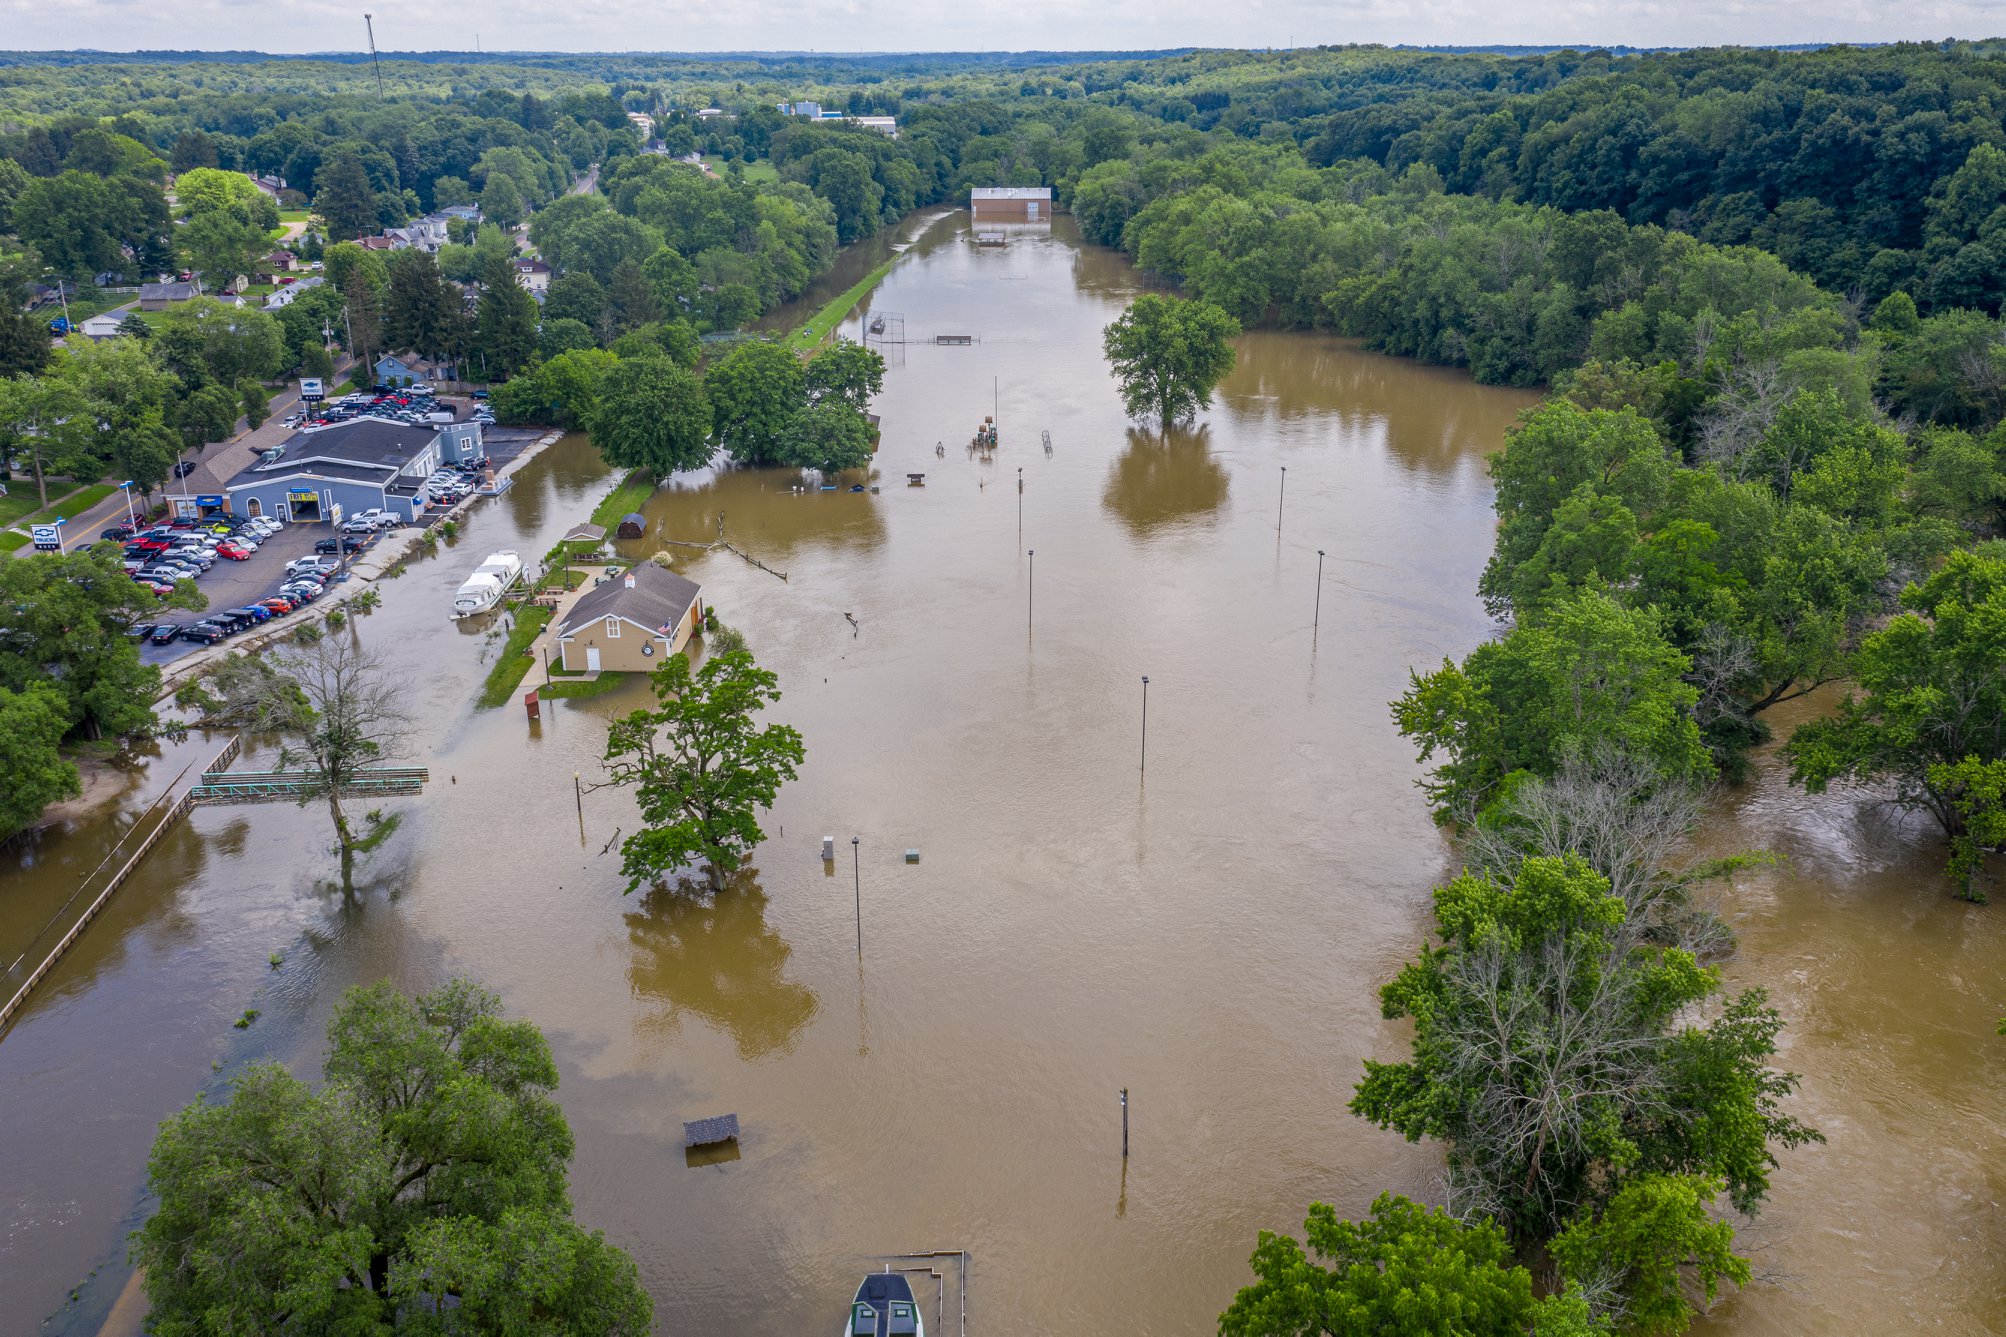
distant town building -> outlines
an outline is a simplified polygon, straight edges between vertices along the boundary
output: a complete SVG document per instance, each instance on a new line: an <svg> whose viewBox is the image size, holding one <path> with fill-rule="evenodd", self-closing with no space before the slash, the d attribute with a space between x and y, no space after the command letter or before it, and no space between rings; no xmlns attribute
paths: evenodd
<svg viewBox="0 0 2006 1337"><path fill-rule="evenodd" d="M521 258L513 261L518 283L540 300L547 291L551 281L552 271L549 265L539 259Z"/></svg>
<svg viewBox="0 0 2006 1337"><path fill-rule="evenodd" d="M266 298L262 307L263 311L272 312L282 310L304 293L323 285L324 279L319 276L308 276L280 287Z"/></svg>
<svg viewBox="0 0 2006 1337"><path fill-rule="evenodd" d="M199 282L183 280L140 284L137 306L144 311L161 311L174 304L190 300L201 294L201 288Z"/></svg>
<svg viewBox="0 0 2006 1337"><path fill-rule="evenodd" d="M1033 222L1050 221L1053 191L1048 187L975 187L970 190L971 213L975 222Z"/></svg>

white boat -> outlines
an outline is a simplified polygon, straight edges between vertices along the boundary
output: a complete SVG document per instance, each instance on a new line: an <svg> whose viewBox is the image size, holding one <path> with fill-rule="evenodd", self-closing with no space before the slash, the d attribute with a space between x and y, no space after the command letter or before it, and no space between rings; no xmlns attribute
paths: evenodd
<svg viewBox="0 0 2006 1337"><path fill-rule="evenodd" d="M843 1330L843 1337L926 1337L919 1306L906 1276L891 1271L889 1265L884 1272L867 1275L855 1294L850 1317Z"/></svg>
<svg viewBox="0 0 2006 1337"><path fill-rule="evenodd" d="M519 554L512 550L502 550L490 554L459 589L453 598L453 615L458 619L492 609L500 600L504 593L520 579L523 567Z"/></svg>

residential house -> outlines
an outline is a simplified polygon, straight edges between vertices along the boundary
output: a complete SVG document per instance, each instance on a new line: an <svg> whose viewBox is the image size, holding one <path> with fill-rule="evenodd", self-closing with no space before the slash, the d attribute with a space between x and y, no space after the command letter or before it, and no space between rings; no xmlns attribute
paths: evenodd
<svg viewBox="0 0 2006 1337"><path fill-rule="evenodd" d="M100 341L118 336L126 316L123 312L110 312L88 318L79 325L79 332L86 337L95 341Z"/></svg>
<svg viewBox="0 0 2006 1337"><path fill-rule="evenodd" d="M458 368L452 361L424 359L413 353L386 354L378 358L373 367L375 382L396 387L403 387L419 382L456 379Z"/></svg>
<svg viewBox="0 0 2006 1337"><path fill-rule="evenodd" d="M706 107L697 111L694 116L699 120L708 120L722 118L725 114L722 109L714 107Z"/></svg>
<svg viewBox="0 0 2006 1337"><path fill-rule="evenodd" d="M648 672L682 649L699 628L703 612L698 584L651 561L644 561L584 594L559 624L557 640L564 669L574 672Z"/></svg>
<svg viewBox="0 0 2006 1337"><path fill-rule="evenodd" d="M357 244L365 250L385 252L407 249L410 243L408 238L401 230L386 229L380 236L357 238Z"/></svg>
<svg viewBox="0 0 2006 1337"><path fill-rule="evenodd" d="M139 286L138 304L141 311L159 311L167 309L171 305L193 299L201 293L200 283L196 281L169 281L167 282L144 283Z"/></svg>
<svg viewBox="0 0 2006 1337"><path fill-rule="evenodd" d="M301 267L299 257L290 250L278 249L266 256L262 263L262 273L275 277L282 274L297 272Z"/></svg>
<svg viewBox="0 0 2006 1337"><path fill-rule="evenodd" d="M424 483L442 465L483 455L480 424L471 421L440 426L410 424L367 416L325 426L303 429L263 455L223 486L230 510L238 514L271 516L301 522L318 522L367 509L382 509L413 520L423 511L427 496Z"/></svg>
<svg viewBox="0 0 2006 1337"><path fill-rule="evenodd" d="M250 180L260 191L276 201L288 187L284 178L269 174L251 175Z"/></svg>
<svg viewBox="0 0 2006 1337"><path fill-rule="evenodd" d="M519 284L540 301L548 290L552 275L551 267L541 260L532 258L518 258L513 262Z"/></svg>
<svg viewBox="0 0 2006 1337"><path fill-rule="evenodd" d="M323 285L325 281L323 277L316 275L309 275L277 289L265 299L262 309L268 312L276 312L284 309L303 294Z"/></svg>

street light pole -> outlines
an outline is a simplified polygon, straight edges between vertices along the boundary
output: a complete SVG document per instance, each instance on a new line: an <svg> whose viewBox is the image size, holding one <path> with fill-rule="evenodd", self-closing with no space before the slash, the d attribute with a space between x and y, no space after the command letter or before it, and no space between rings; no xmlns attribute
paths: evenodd
<svg viewBox="0 0 2006 1337"><path fill-rule="evenodd" d="M852 835L853 857L853 880L855 892L858 955L861 960L862 952L861 921L860 860L860 837Z"/></svg>
<svg viewBox="0 0 2006 1337"><path fill-rule="evenodd" d="M120 483L119 488L123 492L128 509L129 524L137 531L137 519L132 500L131 490L134 485L134 480L128 480Z"/></svg>
<svg viewBox="0 0 2006 1337"><path fill-rule="evenodd" d="M1315 612L1313 616L1313 635L1320 624L1321 575L1325 556L1325 550L1319 549L1318 554L1319 559L1315 605Z"/></svg>
<svg viewBox="0 0 2006 1337"><path fill-rule="evenodd" d="M1140 770L1146 773L1147 701L1147 690L1150 681L1148 675L1142 675L1142 714Z"/></svg>

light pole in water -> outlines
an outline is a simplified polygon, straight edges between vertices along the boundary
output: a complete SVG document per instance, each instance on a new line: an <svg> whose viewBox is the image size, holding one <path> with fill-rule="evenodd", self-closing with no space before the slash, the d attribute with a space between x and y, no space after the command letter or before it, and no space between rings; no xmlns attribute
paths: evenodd
<svg viewBox="0 0 2006 1337"><path fill-rule="evenodd" d="M853 881L855 890L857 937L858 954L861 960L862 945L861 936L860 852L859 854L860 837L852 835L853 857Z"/></svg>
<svg viewBox="0 0 2006 1337"><path fill-rule="evenodd" d="M1032 629L1032 613L1034 605L1035 583L1035 550L1026 550L1030 563L1027 584L1027 633Z"/></svg>
<svg viewBox="0 0 2006 1337"><path fill-rule="evenodd" d="M1140 770L1146 773L1147 701L1147 690L1150 678L1146 675L1142 675L1142 706Z"/></svg>
<svg viewBox="0 0 2006 1337"><path fill-rule="evenodd" d="M1281 482L1278 497L1277 528L1279 533L1282 526L1283 508L1285 501L1286 475L1286 466L1281 466Z"/></svg>
<svg viewBox="0 0 2006 1337"><path fill-rule="evenodd" d="M1313 635L1317 629L1320 623L1321 574L1325 556L1325 550L1318 549L1318 555L1319 559L1315 608L1315 612L1313 616Z"/></svg>

